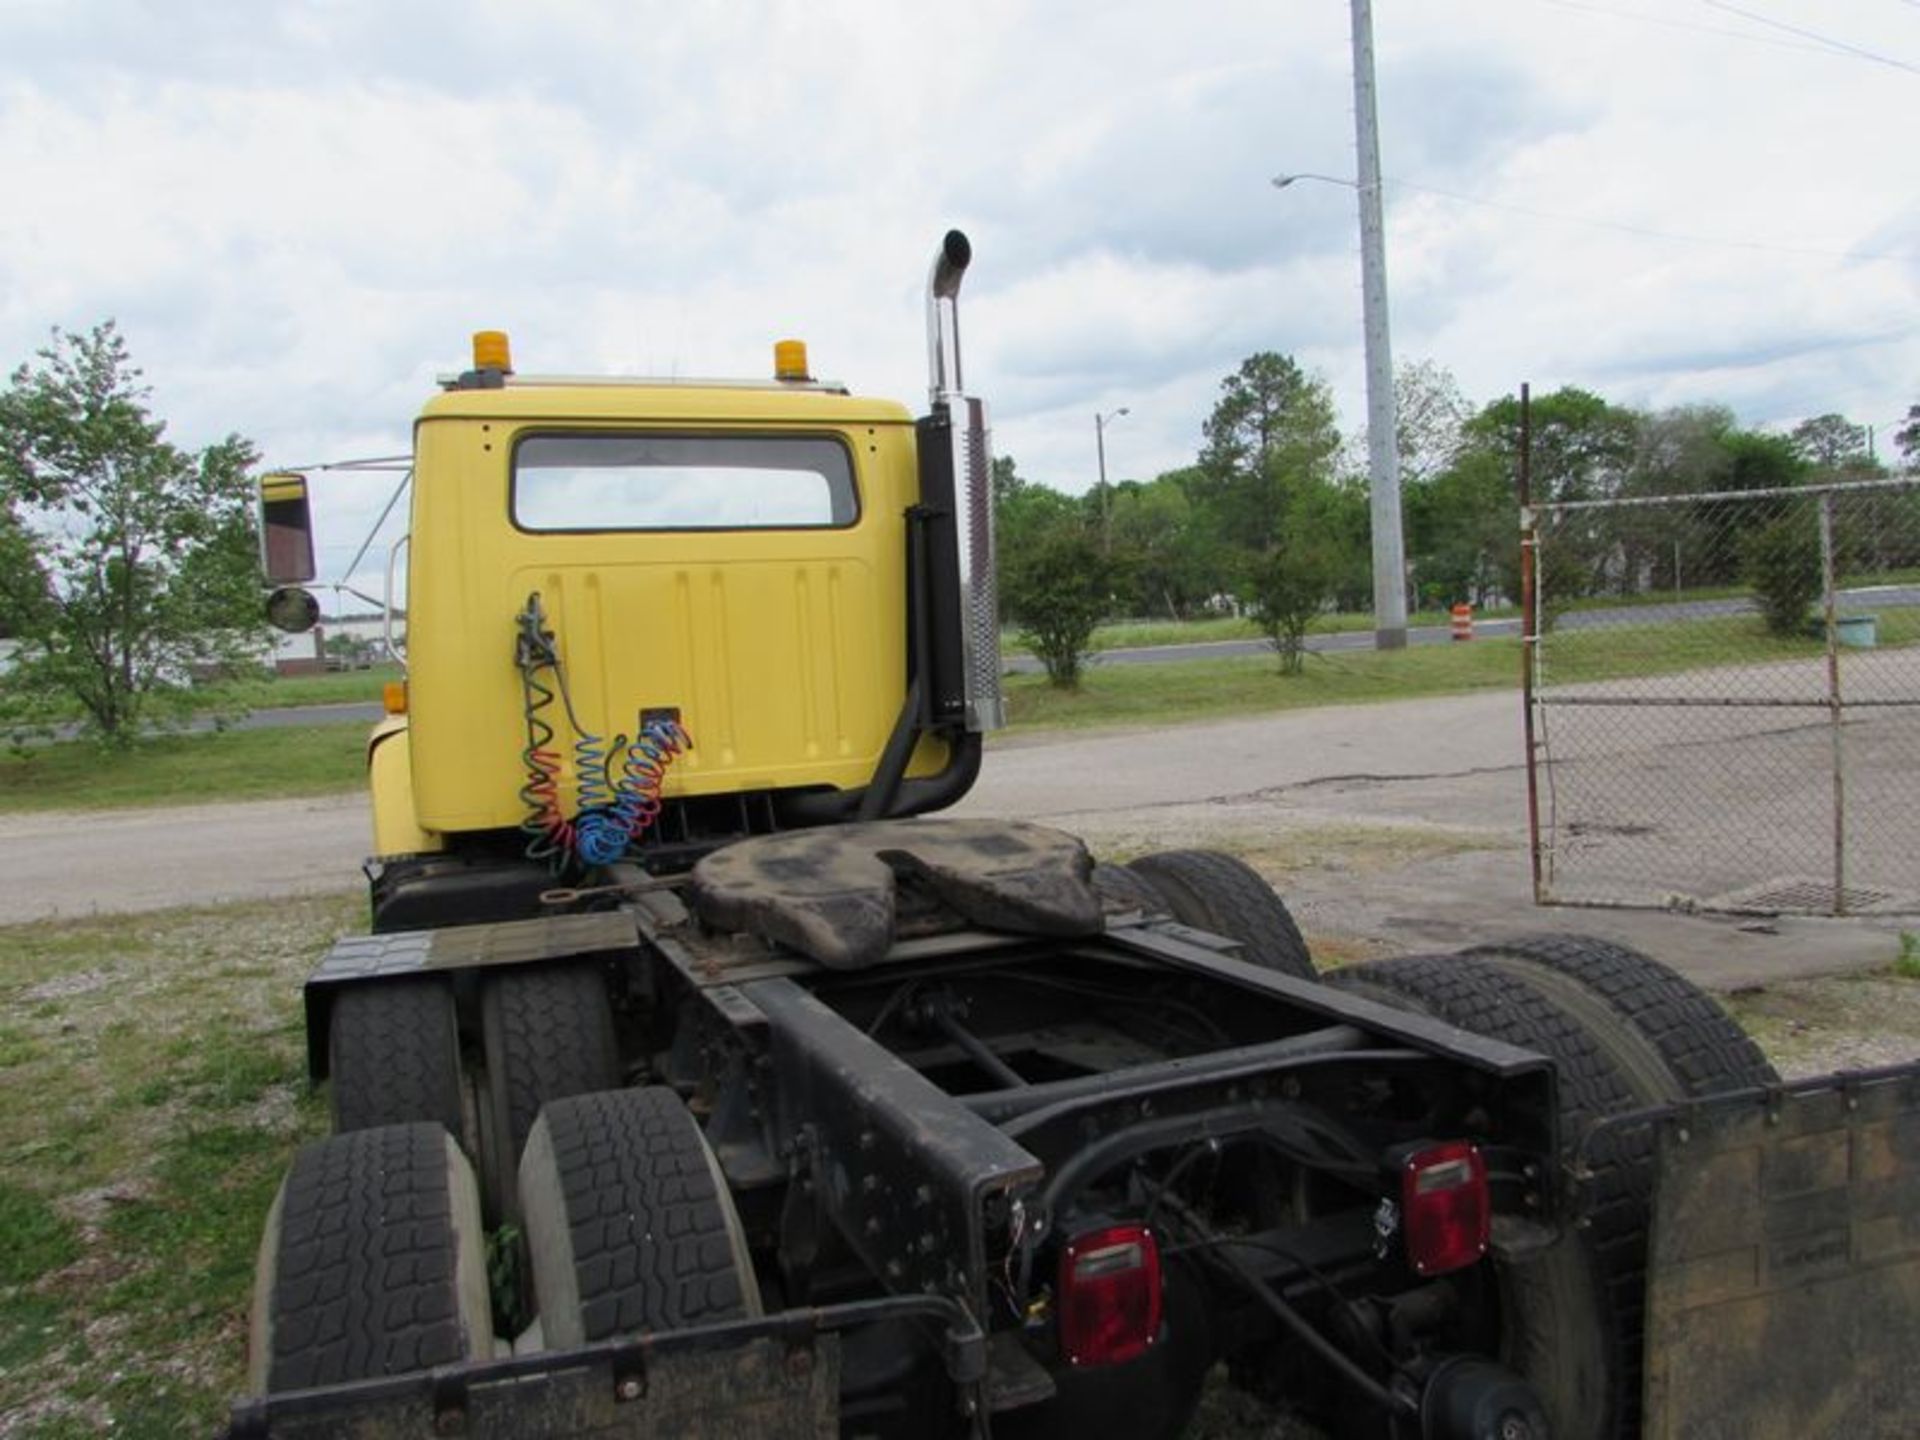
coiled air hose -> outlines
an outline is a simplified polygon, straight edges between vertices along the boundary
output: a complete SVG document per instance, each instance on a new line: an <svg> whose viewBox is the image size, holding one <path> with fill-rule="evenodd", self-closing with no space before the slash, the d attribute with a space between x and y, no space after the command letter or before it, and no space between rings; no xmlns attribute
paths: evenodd
<svg viewBox="0 0 1920 1440"><path fill-rule="evenodd" d="M517 618L516 664L522 677L526 740L522 754L527 776L518 794L527 811L520 828L529 837L525 854L559 872L573 859L589 867L617 863L659 815L666 767L693 743L676 719L657 719L643 723L632 741L617 735L611 745L581 723L572 703L552 631L547 626L537 591ZM575 807L570 819L562 801L556 729L546 715L557 694L574 737ZM616 756L620 761L621 778L615 783L610 772Z"/></svg>

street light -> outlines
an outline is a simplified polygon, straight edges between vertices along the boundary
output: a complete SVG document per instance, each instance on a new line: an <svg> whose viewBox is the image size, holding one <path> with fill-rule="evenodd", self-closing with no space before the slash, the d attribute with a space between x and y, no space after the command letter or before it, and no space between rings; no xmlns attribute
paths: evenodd
<svg viewBox="0 0 1920 1440"><path fill-rule="evenodd" d="M1377 120L1374 90L1370 0L1351 0L1358 180L1307 172L1275 175L1270 183L1280 190L1303 178L1343 186L1357 192L1361 242L1372 533L1372 557L1376 647L1383 650L1403 648L1407 642L1405 565L1397 450L1397 431L1388 317Z"/></svg>
<svg viewBox="0 0 1920 1440"><path fill-rule="evenodd" d="M1130 413L1130 409L1124 406L1105 415L1095 414L1099 481L1103 514L1103 554L1111 554L1111 496L1107 487L1106 468L1104 450L1104 429L1107 424Z"/></svg>
<svg viewBox="0 0 1920 1440"><path fill-rule="evenodd" d="M1283 173L1272 177L1271 184L1277 189L1283 189L1300 180L1312 180L1353 189L1359 188L1354 180L1312 172L1299 173Z"/></svg>

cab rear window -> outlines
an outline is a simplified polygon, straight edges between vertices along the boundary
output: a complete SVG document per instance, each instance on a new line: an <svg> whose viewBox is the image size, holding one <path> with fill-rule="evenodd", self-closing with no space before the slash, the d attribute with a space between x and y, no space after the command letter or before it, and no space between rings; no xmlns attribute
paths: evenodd
<svg viewBox="0 0 1920 1440"><path fill-rule="evenodd" d="M837 528L853 525L859 514L849 452L838 440L817 436L740 435L592 434L533 435L522 439L515 450L511 501L513 521L522 529L543 532Z"/></svg>

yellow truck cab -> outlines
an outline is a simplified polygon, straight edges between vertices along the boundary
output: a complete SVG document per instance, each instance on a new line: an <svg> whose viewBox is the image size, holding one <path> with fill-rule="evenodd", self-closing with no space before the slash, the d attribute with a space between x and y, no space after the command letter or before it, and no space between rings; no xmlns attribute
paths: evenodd
<svg viewBox="0 0 1920 1440"><path fill-rule="evenodd" d="M843 819L900 817L946 806L965 792L978 769L980 733L1000 722L985 421L980 405L961 396L951 303L968 252L957 232L943 248L934 310L935 394L929 417L813 379L800 342L780 341L767 381L604 380L518 376L503 333L476 334L473 366L427 403L416 423L407 564L405 712L377 730L370 749L374 814L373 905L377 930L486 921L536 913L538 893L629 860L673 870L721 840Z"/></svg>

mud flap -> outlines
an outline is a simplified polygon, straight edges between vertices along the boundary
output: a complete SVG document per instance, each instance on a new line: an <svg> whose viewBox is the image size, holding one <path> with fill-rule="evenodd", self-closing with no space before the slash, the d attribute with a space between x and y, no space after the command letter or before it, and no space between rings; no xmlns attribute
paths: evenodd
<svg viewBox="0 0 1920 1440"><path fill-rule="evenodd" d="M1914 1435L1920 1405L1920 1063L1888 1070L1847 1073L1668 1110L1654 1123L1658 1136L1648 1282L1644 1435L1651 1440L1795 1440L1813 1436L1902 1437Z"/></svg>

